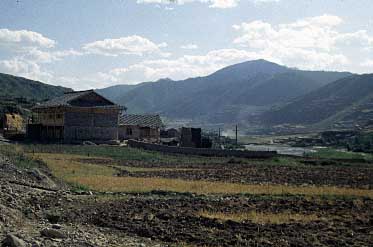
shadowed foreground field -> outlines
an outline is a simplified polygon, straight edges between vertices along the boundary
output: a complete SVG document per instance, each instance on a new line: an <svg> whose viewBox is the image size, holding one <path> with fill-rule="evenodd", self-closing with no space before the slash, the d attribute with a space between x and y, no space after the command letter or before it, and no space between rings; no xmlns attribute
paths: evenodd
<svg viewBox="0 0 373 247"><path fill-rule="evenodd" d="M373 246L373 180L372 165L368 163L352 164L345 162L325 162L321 165L309 165L300 159L280 158L265 160L171 156L120 147L82 147L66 146L65 150L58 146L38 146L36 147L22 147L29 159L46 164L56 178L79 189L96 191L95 195L68 198L63 195L46 195L30 202L30 205L43 205L45 210L54 212L59 220L65 224L77 222L128 234L178 246L352 246Z"/></svg>

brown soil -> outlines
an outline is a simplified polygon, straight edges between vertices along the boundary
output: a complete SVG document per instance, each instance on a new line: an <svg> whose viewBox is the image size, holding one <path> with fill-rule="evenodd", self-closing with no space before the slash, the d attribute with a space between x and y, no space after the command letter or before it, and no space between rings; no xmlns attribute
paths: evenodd
<svg viewBox="0 0 373 247"><path fill-rule="evenodd" d="M63 223L74 223L79 222L96 227L103 227L132 234L138 236L169 243L185 243L202 246L342 246L373 246L373 200L369 199L327 198L310 198L285 196L281 197L247 196L220 197L214 196L197 197L192 195L184 195L172 193L153 193L145 195L128 195L123 199L110 199L102 200L102 197L78 199L71 201L51 196L47 196L31 203L35 205L43 205L42 211L52 209L60 212L59 220ZM202 217L197 214L202 210L221 212L246 212L254 210L262 212L288 212L308 214L315 213L319 216L321 220L306 223L290 222L283 224L256 224L249 221L245 222L224 221Z"/></svg>
<svg viewBox="0 0 373 247"><path fill-rule="evenodd" d="M42 163L38 169L20 169L0 157L0 241L10 232L15 234L30 246L36 242L42 246L179 246L183 244L201 246L300 246L373 246L373 198L329 197L316 196L312 197L283 195L274 196L266 195L219 195L199 196L188 193L176 193L157 191L142 194L100 193L85 192L77 193L66 190L66 186L54 178ZM301 166L267 165L235 163L219 164L186 164L179 165L136 162L123 162L117 165L150 168L196 168L190 171L170 170L143 172L126 172L126 176L162 177L247 183L306 184L328 184L351 187L372 187L373 181L372 169L368 166ZM259 224L249 220L240 222L202 217L201 211L224 213L228 214L254 212L273 214L285 212L290 214L317 215L314 221L291 221L281 224ZM43 229L53 227L56 223L67 236L67 239L50 239L40 235ZM98 159L93 162L105 165L114 165L104 159Z"/></svg>
<svg viewBox="0 0 373 247"><path fill-rule="evenodd" d="M124 170L118 173L119 176L148 177L177 178L189 180L198 180L217 181L250 184L272 184L309 185L328 185L344 187L363 188L373 188L373 167L335 166L295 166L273 165L229 164L203 165L195 166L178 166L178 168L198 168L195 170L169 170L171 169L152 171L144 171L129 172ZM169 165L163 166L159 165L158 167L170 167ZM136 167L141 167L138 163Z"/></svg>

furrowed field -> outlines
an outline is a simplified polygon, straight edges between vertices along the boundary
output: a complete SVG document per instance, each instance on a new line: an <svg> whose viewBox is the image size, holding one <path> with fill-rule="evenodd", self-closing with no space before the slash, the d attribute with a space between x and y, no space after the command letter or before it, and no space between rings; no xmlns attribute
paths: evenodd
<svg viewBox="0 0 373 247"><path fill-rule="evenodd" d="M1 152L11 154L15 163L22 167L35 166L44 166L49 170L56 181L69 187L78 195L93 190L93 195L70 197L51 195L32 201L31 204L43 204L56 211L61 222L66 223L80 223L126 233L177 246L233 246L373 246L373 166L370 162L370 158L351 160L351 156L330 151L324 152L313 158L278 157L265 160L257 160L230 158L213 158L190 156L168 155L123 147L97 146L24 145L13 147L1 147Z"/></svg>

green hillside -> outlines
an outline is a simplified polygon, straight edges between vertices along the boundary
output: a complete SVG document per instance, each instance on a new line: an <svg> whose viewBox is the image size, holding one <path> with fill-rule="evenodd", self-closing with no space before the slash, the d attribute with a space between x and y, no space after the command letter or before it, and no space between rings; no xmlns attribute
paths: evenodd
<svg viewBox="0 0 373 247"><path fill-rule="evenodd" d="M14 76L6 74L0 73L0 113L15 112L25 115L29 114L29 109L39 102L62 95L64 92L73 90L67 88L56 86L48 85L37 81L31 80L21 77Z"/></svg>
<svg viewBox="0 0 373 247"><path fill-rule="evenodd" d="M364 75L356 75L345 78L329 84L300 98L285 106L265 113L262 117L263 122L270 125L287 123L294 124L300 124L307 125L316 124L320 126L329 126L334 124L343 123L352 125L359 122L367 121L373 117L372 107L373 105L373 74L368 74Z"/></svg>
<svg viewBox="0 0 373 247"><path fill-rule="evenodd" d="M25 98L31 100L35 100L40 101L58 96L62 94L67 91L71 91L72 90L64 87L48 85L38 81L31 80L21 77L14 76L6 74L0 73L0 84L1 88L0 93L0 97L13 98Z"/></svg>

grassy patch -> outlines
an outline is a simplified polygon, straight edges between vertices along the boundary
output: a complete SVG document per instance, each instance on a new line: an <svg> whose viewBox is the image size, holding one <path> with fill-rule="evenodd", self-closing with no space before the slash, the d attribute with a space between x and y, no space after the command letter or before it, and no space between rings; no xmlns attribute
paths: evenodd
<svg viewBox="0 0 373 247"><path fill-rule="evenodd" d="M73 183L69 183L70 187L72 192L76 192L89 191L89 188L86 186L79 184Z"/></svg>
<svg viewBox="0 0 373 247"><path fill-rule="evenodd" d="M287 157L279 157L264 160L258 159L232 158L233 157L209 157L185 155L167 154L126 147L110 146L106 146L102 145L98 146L68 145L42 145L26 145L22 146L25 152L33 154L34 153L45 153L68 154L79 155L87 157L97 157L110 158L117 161L138 161L145 162L148 164L153 164L172 165L175 169L179 166L194 164L194 165L213 164L225 164L228 166L232 164L269 165L280 166L302 166L298 159Z"/></svg>
<svg viewBox="0 0 373 247"><path fill-rule="evenodd" d="M38 160L36 159L31 158L27 155L26 155L21 147L16 145L0 145L0 154L3 156L7 157L10 161L10 162L20 168L25 169L30 168L34 168L39 166Z"/></svg>
<svg viewBox="0 0 373 247"><path fill-rule="evenodd" d="M217 219L225 221L229 220L239 222L249 221L258 224L281 224L298 222L299 223L307 223L320 220L321 219L318 215L314 214L301 214L288 212L274 213L253 211L247 212L233 213L217 212L205 211L201 211L197 215L207 218Z"/></svg>
<svg viewBox="0 0 373 247"><path fill-rule="evenodd" d="M97 165L93 163L83 162L76 161L80 159L90 160L85 156L78 155L58 154L34 153L36 154L29 154L30 157L34 159L39 159L43 161L47 164L49 168L56 177L66 180L67 182L71 182L70 178L77 177L89 177L98 175L107 176L112 176L115 174L115 170L107 166L101 165ZM89 157L94 161L96 157Z"/></svg>
<svg viewBox="0 0 373 247"><path fill-rule="evenodd" d="M309 154L310 157L320 158L331 159L360 159L369 161L373 161L373 156L372 154L362 153L353 152L337 150L332 148L322 148L324 149L319 149L317 152Z"/></svg>
<svg viewBox="0 0 373 247"><path fill-rule="evenodd" d="M288 157L276 157L271 159L270 160L270 164L274 165L287 166L298 166L303 165L298 161L300 160Z"/></svg>
<svg viewBox="0 0 373 247"><path fill-rule="evenodd" d="M24 145L23 147L26 153L45 153L68 154L80 155L88 157L94 156L97 157L104 157L111 158L117 160L140 161L150 162L169 163L173 163L177 164L184 163L193 163L198 164L211 162L220 163L226 162L228 158L205 157L197 156L175 155L168 155L157 152L148 151L126 147L110 146L106 146L102 145L98 146L70 145Z"/></svg>

